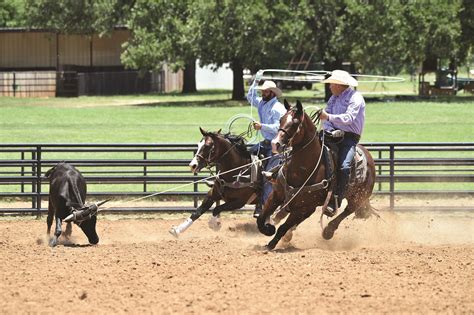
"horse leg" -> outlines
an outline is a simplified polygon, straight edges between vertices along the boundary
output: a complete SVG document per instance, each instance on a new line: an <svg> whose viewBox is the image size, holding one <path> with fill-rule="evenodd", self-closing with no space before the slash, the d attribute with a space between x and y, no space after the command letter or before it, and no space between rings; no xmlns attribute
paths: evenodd
<svg viewBox="0 0 474 315"><path fill-rule="evenodd" d="M348 205L342 213L328 223L328 224L324 229L322 233L322 235L325 240L329 240L333 237L334 233L338 228L339 224L347 217L354 212L354 208L353 205Z"/></svg>
<svg viewBox="0 0 474 315"><path fill-rule="evenodd" d="M220 230L221 226L220 217L220 213L223 211L234 210L239 209L245 206L245 201L239 200L240 199L237 199L230 201L218 206L217 206L213 209L213 213L210 219L209 220L208 224L210 228L216 231Z"/></svg>
<svg viewBox="0 0 474 315"><path fill-rule="evenodd" d="M274 224L276 225L280 223L283 219L287 217L289 213L287 210L287 208L283 209L281 208L273 215L272 219Z"/></svg>
<svg viewBox="0 0 474 315"><path fill-rule="evenodd" d="M265 203L262 214L257 218L257 224L259 231L263 234L267 236L272 236L275 232L275 226L269 223L267 223L267 219L273 214L276 209L282 202L275 192L273 191L269 196Z"/></svg>
<svg viewBox="0 0 474 315"><path fill-rule="evenodd" d="M266 247L270 250L273 250L282 237L287 233L287 231L295 227L309 217L315 211L315 207L314 209L309 209L301 213L290 212L290 214L286 221L279 227L276 234L272 240L268 243Z"/></svg>
<svg viewBox="0 0 474 315"><path fill-rule="evenodd" d="M282 237L282 241L285 243L289 243L291 241L293 234L293 233L296 229L297 226L295 226L293 227L287 231L285 235Z"/></svg>
<svg viewBox="0 0 474 315"><path fill-rule="evenodd" d="M176 237L190 227L193 223L196 220L214 204L215 200L208 194L201 204L191 215L191 216L182 223L180 225L172 227L169 232L171 234Z"/></svg>

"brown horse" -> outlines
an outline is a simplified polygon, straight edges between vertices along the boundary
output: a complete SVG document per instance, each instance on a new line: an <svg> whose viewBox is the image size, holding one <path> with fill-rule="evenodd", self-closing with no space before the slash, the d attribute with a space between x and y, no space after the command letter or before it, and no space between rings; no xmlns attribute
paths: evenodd
<svg viewBox="0 0 474 315"><path fill-rule="evenodd" d="M285 222L279 227L275 236L267 245L268 249L273 249L279 241L288 231L299 224L315 212L317 206L327 204L329 192L334 185L333 180L334 176L327 176L325 157L322 144L315 126L312 120L304 111L301 103L297 101L296 107L292 107L285 101L287 112L280 120L280 128L272 144L274 151L283 152L287 146L291 146L291 152L280 169L273 185L273 192L267 200L264 206L262 215L256 220L260 232L268 236L274 235L276 228L266 221L271 216L278 206L282 206L283 211L288 211L289 215ZM324 239L331 239L343 219L355 212L361 215L365 211L370 211L371 207L369 201L375 181L375 165L370 153L362 146L358 145L358 151L364 154L366 170L361 178L354 178L355 173L351 175L351 183L345 195L349 205L323 229L323 235Z"/></svg>
<svg viewBox="0 0 474 315"><path fill-rule="evenodd" d="M198 173L202 168L206 167L210 168L216 166L219 172L215 177L214 183L201 204L191 215L188 219L177 227L173 227L170 231L172 235L177 236L184 231L216 202L222 200L226 201L222 205L216 206L213 210L213 215L208 223L210 227L216 229L220 229L219 215L222 211L239 209L248 204L254 204L259 200L261 176L258 166L258 161L252 163L252 158L246 147L243 139L239 136L228 134L221 134L220 130L216 132L208 132L200 128L203 138L199 144L197 152L189 165L193 173Z"/></svg>

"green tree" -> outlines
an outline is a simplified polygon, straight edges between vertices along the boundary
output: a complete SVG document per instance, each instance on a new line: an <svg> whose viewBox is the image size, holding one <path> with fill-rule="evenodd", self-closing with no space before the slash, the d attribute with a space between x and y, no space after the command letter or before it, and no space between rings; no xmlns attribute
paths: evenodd
<svg viewBox="0 0 474 315"><path fill-rule="evenodd" d="M198 51L195 41L196 37L194 30L190 26L192 17L190 14L190 8L194 6L193 0L161 0L147 1L145 0L137 2L129 20L129 27L132 32L132 37L129 42L125 44L126 49L122 57L123 61L127 66L146 70L155 69L161 69L164 63L167 63L175 70L183 69L184 74L183 87L183 93L196 92L195 67Z"/></svg>
<svg viewBox="0 0 474 315"><path fill-rule="evenodd" d="M10 21L12 21L14 17L16 12L15 8L11 3L4 0L0 0L0 27L6 27Z"/></svg>
<svg viewBox="0 0 474 315"><path fill-rule="evenodd" d="M294 23L299 23L292 18L297 6L283 1L274 1L252 0L243 1L235 0L197 0L193 9L193 28L196 34L200 51L200 64L220 66L228 62L233 72L233 86L232 99L244 99L243 69L247 68L253 70L270 67L277 68L294 53Z"/></svg>
<svg viewBox="0 0 474 315"><path fill-rule="evenodd" d="M463 0L460 9L459 15L461 26L460 47L458 57L459 61L461 62L465 61L467 57L473 53L474 45L474 3L470 0Z"/></svg>
<svg viewBox="0 0 474 315"><path fill-rule="evenodd" d="M402 14L402 5L397 1L370 1L365 5L361 5L358 2L348 1L346 9L344 14L341 18L343 26L341 29L340 41L344 44L342 49L349 60L355 63L357 69L363 73L379 73L384 75L397 74L403 69L407 56L407 43L405 39L407 32Z"/></svg>
<svg viewBox="0 0 474 315"><path fill-rule="evenodd" d="M405 6L405 10L407 17L405 23L411 36L408 40L408 48L411 52L412 58L406 62L413 61L421 61L432 58L450 60L455 62L458 57L460 45L461 23L459 17L460 5L460 1L446 1L438 1L435 6L428 2L410 3ZM410 22L414 20L413 15L421 22L420 28L416 28ZM422 48L418 49L421 42ZM423 14L419 15L420 10Z"/></svg>
<svg viewBox="0 0 474 315"><path fill-rule="evenodd" d="M28 26L48 29L63 33L85 34L90 35L98 33L102 35L111 32L117 24L125 24L129 14L135 3L135 0L109 0L105 1L83 0L25 0L25 14Z"/></svg>
<svg viewBox="0 0 474 315"><path fill-rule="evenodd" d="M94 27L95 17L93 2L92 0L26 0L26 16L29 27L48 29L63 33L92 34L96 32Z"/></svg>
<svg viewBox="0 0 474 315"><path fill-rule="evenodd" d="M324 62L326 71L342 67L342 61L350 61L362 72L375 72L385 74L395 74L400 72L404 67L414 69L425 59L434 56L440 58L453 59L458 55L459 49L460 20L458 14L460 10L460 1L437 1L435 6L432 2L424 1L383 1L323 0L317 1L303 0L297 15L306 23L299 33L302 50L316 53ZM330 96L326 88L326 99Z"/></svg>
<svg viewBox="0 0 474 315"><path fill-rule="evenodd" d="M24 22L23 18L24 5L23 0L0 0L0 27L14 27L23 26Z"/></svg>

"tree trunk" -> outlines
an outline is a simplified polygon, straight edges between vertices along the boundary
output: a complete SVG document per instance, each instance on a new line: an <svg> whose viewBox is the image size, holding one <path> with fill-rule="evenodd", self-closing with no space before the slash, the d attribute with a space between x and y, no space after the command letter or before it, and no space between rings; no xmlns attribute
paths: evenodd
<svg viewBox="0 0 474 315"><path fill-rule="evenodd" d="M336 58L336 59L337 60L330 62L326 60L324 62L324 69L325 71L329 71L338 70L336 69L342 70L342 60ZM329 88L329 84L325 84L325 102L328 102L329 98L333 95L332 94Z"/></svg>
<svg viewBox="0 0 474 315"><path fill-rule="evenodd" d="M186 63L183 72L183 86L182 93L193 93L197 92L196 85L196 61L197 60L193 59L187 62Z"/></svg>
<svg viewBox="0 0 474 315"><path fill-rule="evenodd" d="M232 100L241 100L245 98L244 86L243 75L243 67L238 59L232 61L231 66L231 67L233 71L233 83Z"/></svg>

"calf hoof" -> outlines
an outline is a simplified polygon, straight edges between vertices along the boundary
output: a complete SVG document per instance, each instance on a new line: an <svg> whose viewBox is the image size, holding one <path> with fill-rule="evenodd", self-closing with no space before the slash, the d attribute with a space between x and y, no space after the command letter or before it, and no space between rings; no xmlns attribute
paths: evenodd
<svg viewBox="0 0 474 315"><path fill-rule="evenodd" d="M330 240L333 236L335 231L336 230L331 227L329 225L324 228L322 235L325 240Z"/></svg>
<svg viewBox="0 0 474 315"><path fill-rule="evenodd" d="M50 239L49 244L50 247L55 247L58 243L58 238L56 237L54 237Z"/></svg>

